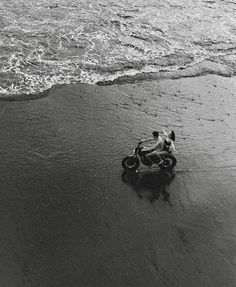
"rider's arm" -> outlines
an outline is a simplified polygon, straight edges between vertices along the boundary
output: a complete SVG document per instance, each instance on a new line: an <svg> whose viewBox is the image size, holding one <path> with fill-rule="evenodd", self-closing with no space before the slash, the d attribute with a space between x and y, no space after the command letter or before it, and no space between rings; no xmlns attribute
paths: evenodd
<svg viewBox="0 0 236 287"><path fill-rule="evenodd" d="M165 136L169 136L168 135L164 129L163 128L163 132Z"/></svg>
<svg viewBox="0 0 236 287"><path fill-rule="evenodd" d="M162 139L160 136L160 138L155 144L148 148L145 148L145 152L146 151L150 152L158 149L161 148Z"/></svg>
<svg viewBox="0 0 236 287"><path fill-rule="evenodd" d="M177 153L179 152L175 149L175 147L173 141L171 141L171 146L170 146L173 151Z"/></svg>
<svg viewBox="0 0 236 287"><path fill-rule="evenodd" d="M146 152L151 152L156 149L155 148L156 145L155 145L153 146L152 146L148 148L146 148L142 149Z"/></svg>
<svg viewBox="0 0 236 287"><path fill-rule="evenodd" d="M153 141L155 139L152 138L148 138L150 139L142 139L138 142L141 144L145 142Z"/></svg>

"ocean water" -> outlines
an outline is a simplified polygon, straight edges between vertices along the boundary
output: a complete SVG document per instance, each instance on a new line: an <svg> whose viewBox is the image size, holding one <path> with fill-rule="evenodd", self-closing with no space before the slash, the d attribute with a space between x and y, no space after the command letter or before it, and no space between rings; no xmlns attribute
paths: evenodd
<svg viewBox="0 0 236 287"><path fill-rule="evenodd" d="M121 76L131 76L142 73L166 71L170 72L182 70L194 66L196 71L201 63L207 61L214 64L214 71L220 74L223 66L224 75L229 76L234 75L236 71L236 2L231 0L162 0L158 1L150 0L122 0L118 1L104 0L61 0L55 1L37 0L0 0L0 96L15 94L29 94L41 92L56 84L81 82L86 83L96 83L102 81L113 80Z"/></svg>

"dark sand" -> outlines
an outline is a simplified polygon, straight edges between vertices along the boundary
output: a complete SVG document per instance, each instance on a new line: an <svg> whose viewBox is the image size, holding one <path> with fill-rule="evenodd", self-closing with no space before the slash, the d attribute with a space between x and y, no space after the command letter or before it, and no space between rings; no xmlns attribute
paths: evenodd
<svg viewBox="0 0 236 287"><path fill-rule="evenodd" d="M215 287L236 287L236 102L235 97L236 79L213 76L157 81L102 87L85 85L55 86L44 98L25 101L0 101L1 132L0 143L1 158L0 243L0 287L43 286L49 287L97 286L190 287L210 286ZM179 151L177 167L168 180L155 169L148 171L146 167L141 168L137 178L122 173L121 162L123 156L131 151L139 138L149 136L153 130L161 131L163 127L174 129L177 135L176 147Z"/></svg>

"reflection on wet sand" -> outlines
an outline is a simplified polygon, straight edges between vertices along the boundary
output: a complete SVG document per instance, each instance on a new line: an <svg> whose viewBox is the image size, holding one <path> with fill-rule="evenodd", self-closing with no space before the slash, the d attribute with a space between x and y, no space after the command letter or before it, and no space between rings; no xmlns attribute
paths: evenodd
<svg viewBox="0 0 236 287"><path fill-rule="evenodd" d="M126 171L122 172L122 181L132 186L132 188L136 191L139 198L148 198L151 203L153 203L160 198L160 194L162 196L163 200L168 202L172 207L172 205L169 199L170 198L170 194L167 188L171 183L175 177L175 172L172 170L150 170L146 171L140 172Z"/></svg>

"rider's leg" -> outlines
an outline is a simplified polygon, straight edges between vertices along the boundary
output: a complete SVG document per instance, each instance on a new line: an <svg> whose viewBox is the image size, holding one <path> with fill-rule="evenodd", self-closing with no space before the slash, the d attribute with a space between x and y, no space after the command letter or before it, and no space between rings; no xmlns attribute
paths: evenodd
<svg viewBox="0 0 236 287"><path fill-rule="evenodd" d="M158 158L159 161L158 164L164 163L163 162L161 155L163 155L167 153L166 151L156 151L152 153L155 154Z"/></svg>
<svg viewBox="0 0 236 287"><path fill-rule="evenodd" d="M153 165L152 164L152 159L151 158L154 153L155 155L155 152L152 152L148 153L144 156L149 160L150 164L149 166Z"/></svg>
<svg viewBox="0 0 236 287"><path fill-rule="evenodd" d="M158 160L158 164L164 163L163 162L163 161L161 157L161 155L167 154L167 152L165 151L155 151L148 153L145 155L146 157L150 162L150 166L151 166L153 162L152 161L151 157L154 155L157 156Z"/></svg>

